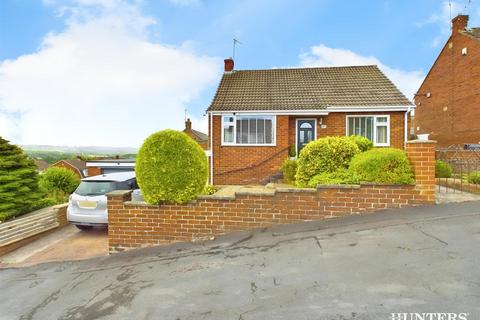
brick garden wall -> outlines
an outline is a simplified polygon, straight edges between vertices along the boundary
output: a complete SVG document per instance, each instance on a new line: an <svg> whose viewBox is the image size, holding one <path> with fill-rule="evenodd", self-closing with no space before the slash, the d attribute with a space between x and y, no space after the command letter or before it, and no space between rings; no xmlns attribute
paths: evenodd
<svg viewBox="0 0 480 320"><path fill-rule="evenodd" d="M140 203L130 202L131 196L130 191L116 191L108 194L109 234L109 244L110 252L122 251L127 249L208 238L233 231L246 230L278 224L290 223L336 217L360 213L367 213L390 208L399 208L423 204L433 204L435 200L435 183L434 176L435 142L408 142L407 152L415 172L417 185L364 185L342 186L322 186L316 189L279 188L263 193L238 193L232 198L221 198L214 196L203 196L185 205L169 204L153 206Z"/></svg>

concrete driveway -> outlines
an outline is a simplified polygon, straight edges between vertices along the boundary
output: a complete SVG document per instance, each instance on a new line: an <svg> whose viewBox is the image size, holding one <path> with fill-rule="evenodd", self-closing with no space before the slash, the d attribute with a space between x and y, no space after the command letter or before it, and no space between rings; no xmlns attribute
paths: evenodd
<svg viewBox="0 0 480 320"><path fill-rule="evenodd" d="M292 225L226 236L210 242L183 244L137 250L111 256L75 262L49 263L27 268L0 270L0 319L199 319L391 319L390 312L435 312L468 313L468 319L480 319L480 202L461 203L389 211L370 215Z"/></svg>
<svg viewBox="0 0 480 320"><path fill-rule="evenodd" d="M108 255L108 237L106 228L97 228L86 231L81 231L72 225L68 225L44 236L37 240L5 255L0 257L0 268L11 267L16 267L34 265L40 263L56 261L79 260Z"/></svg>

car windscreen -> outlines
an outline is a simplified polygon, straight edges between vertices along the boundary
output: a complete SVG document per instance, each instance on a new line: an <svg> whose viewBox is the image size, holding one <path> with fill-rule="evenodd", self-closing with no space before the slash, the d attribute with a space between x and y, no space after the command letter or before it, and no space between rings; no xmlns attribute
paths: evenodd
<svg viewBox="0 0 480 320"><path fill-rule="evenodd" d="M82 181L75 191L76 194L83 196L91 196L104 195L109 192L115 190L115 182L107 181Z"/></svg>

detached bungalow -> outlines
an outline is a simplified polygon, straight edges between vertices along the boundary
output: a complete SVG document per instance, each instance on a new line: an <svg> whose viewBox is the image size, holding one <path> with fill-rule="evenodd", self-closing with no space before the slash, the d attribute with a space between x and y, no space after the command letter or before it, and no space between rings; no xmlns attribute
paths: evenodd
<svg viewBox="0 0 480 320"><path fill-rule="evenodd" d="M409 112L415 107L376 66L367 66L249 70L233 70L233 59L225 59L225 71L213 100L207 111L209 119L210 159L210 182L218 185L225 184L251 184L266 183L279 172L282 163L289 155L289 149L294 149L297 154L310 141L327 136L362 135L372 140L376 146L387 147L404 148L409 130Z"/></svg>

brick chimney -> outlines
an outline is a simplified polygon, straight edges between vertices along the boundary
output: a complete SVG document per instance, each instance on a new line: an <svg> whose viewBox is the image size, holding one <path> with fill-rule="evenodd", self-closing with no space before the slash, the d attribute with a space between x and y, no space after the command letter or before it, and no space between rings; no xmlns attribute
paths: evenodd
<svg viewBox="0 0 480 320"><path fill-rule="evenodd" d="M187 118L186 122L185 120L185 131L190 132L191 132L192 128L192 124L190 118Z"/></svg>
<svg viewBox="0 0 480 320"><path fill-rule="evenodd" d="M232 72L234 68L234 60L232 58L228 58L224 60L224 71L227 72Z"/></svg>
<svg viewBox="0 0 480 320"><path fill-rule="evenodd" d="M454 35L460 30L465 30L467 26L469 18L469 16L467 15L459 15L452 19L452 35Z"/></svg>

